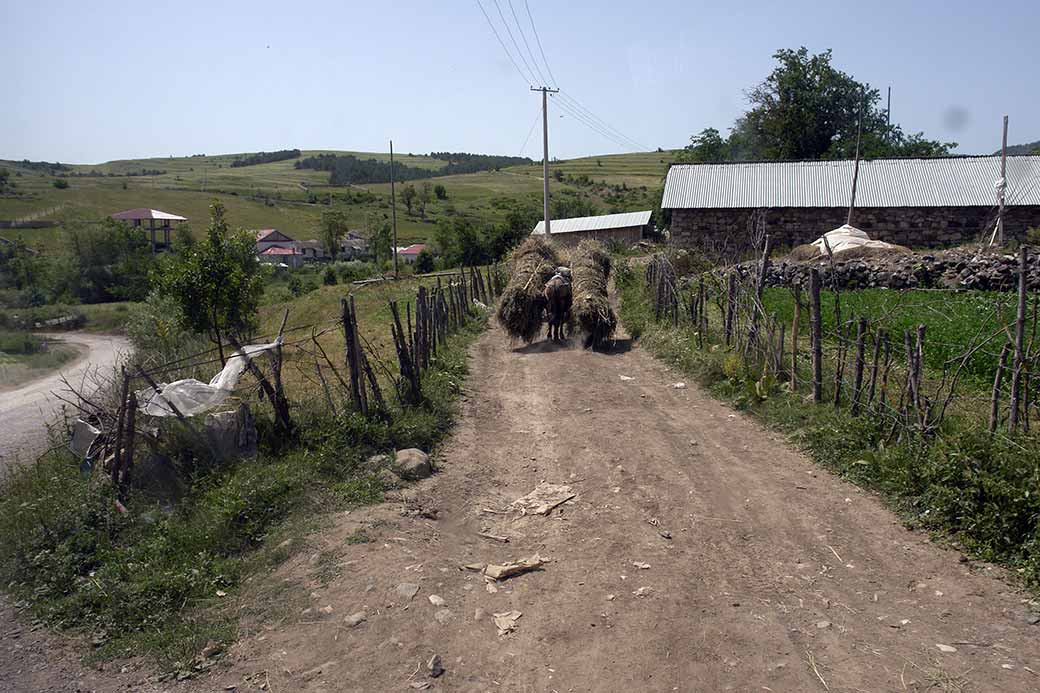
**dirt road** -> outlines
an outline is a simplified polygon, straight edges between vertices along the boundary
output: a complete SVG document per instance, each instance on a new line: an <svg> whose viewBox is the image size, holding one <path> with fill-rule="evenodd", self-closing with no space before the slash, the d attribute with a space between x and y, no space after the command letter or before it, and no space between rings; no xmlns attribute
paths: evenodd
<svg viewBox="0 0 1040 693"><path fill-rule="evenodd" d="M872 497L818 469L781 439L693 387L675 388L678 377L638 348L611 354L534 347L513 349L495 329L475 344L460 426L437 456L439 472L380 506L342 514L272 575L250 581L239 596L241 639L206 679L180 684L148 684L141 674L92 674L80 684L99 690L169 686L173 690L368 691L448 690L459 691L887 691L920 690L1034 691L1040 684L1040 627L1031 624L1023 595L999 579L1000 570L968 562L904 527ZM516 516L509 504L544 481L571 486L577 496L545 516ZM461 567L535 555L549 559L543 569L508 579L490 594L481 575ZM520 611L512 633L499 635L492 614ZM426 663L437 653L447 672L434 680L426 675ZM398 592L405 582L420 587L413 599ZM44 681L40 672L12 683ZM479 536L479 532L508 538L508 544Z"/></svg>
<svg viewBox="0 0 1040 693"><path fill-rule="evenodd" d="M60 402L51 394L64 388L61 379L63 375L76 386L95 369L105 369L115 364L120 354L128 351L129 343L124 337L83 333L62 333L45 336L83 347L84 353L73 362L63 367L54 373L27 383L18 388L0 393L0 470L20 459L27 459L44 448L47 442L47 433L45 424L50 422L60 407Z"/></svg>

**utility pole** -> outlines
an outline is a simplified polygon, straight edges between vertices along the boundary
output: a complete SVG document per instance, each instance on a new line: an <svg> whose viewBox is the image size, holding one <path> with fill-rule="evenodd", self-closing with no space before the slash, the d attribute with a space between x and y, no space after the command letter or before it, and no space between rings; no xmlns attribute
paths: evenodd
<svg viewBox="0 0 1040 693"><path fill-rule="evenodd" d="M392 224L393 232L393 245L392 250L394 274L396 280L398 276L397 226L396 217L396 200L395 195L394 172L393 150L392 139L390 141L390 171Z"/></svg>
<svg viewBox="0 0 1040 693"><path fill-rule="evenodd" d="M549 166L548 133L547 102L547 94L552 93L558 93L560 89L553 89L543 86L541 87L531 87L531 91L539 91L542 93L543 127L543 196L544 230L547 240L550 234L549 188Z"/></svg>
<svg viewBox="0 0 1040 693"><path fill-rule="evenodd" d="M864 108L866 101L866 95L864 94L860 105L857 130L857 136L855 153L854 174L852 182L851 195L846 224L850 226L852 225L853 212L855 204L860 158L860 149Z"/></svg>
<svg viewBox="0 0 1040 693"><path fill-rule="evenodd" d="M996 230L997 243L1000 247L1004 245L1004 230L1005 196L1007 184L1006 177L1006 160L1008 121L1008 115L1004 115L1003 120L1000 178L997 189L998 201L998 214Z"/></svg>

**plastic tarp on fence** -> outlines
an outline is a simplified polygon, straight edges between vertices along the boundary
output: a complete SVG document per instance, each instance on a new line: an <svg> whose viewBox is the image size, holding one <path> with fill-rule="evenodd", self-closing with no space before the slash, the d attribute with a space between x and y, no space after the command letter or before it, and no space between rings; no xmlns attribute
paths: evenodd
<svg viewBox="0 0 1040 693"><path fill-rule="evenodd" d="M247 359L242 356L242 352L250 357L281 345L283 340L279 337L276 341L268 344L244 346L241 352L237 351L227 361L223 369L212 378L208 384L195 379L185 379L166 384L160 384L160 392L156 391L150 387L136 392L140 411L148 416L163 417L175 416L174 407L185 416L192 416L218 406L228 398L248 366Z"/></svg>

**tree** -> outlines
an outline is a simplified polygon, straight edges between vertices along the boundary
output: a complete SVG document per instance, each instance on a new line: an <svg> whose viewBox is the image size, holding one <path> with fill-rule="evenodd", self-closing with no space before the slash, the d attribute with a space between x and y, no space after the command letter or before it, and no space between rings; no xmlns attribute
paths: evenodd
<svg viewBox="0 0 1040 693"><path fill-rule="evenodd" d="M422 219L425 219L426 206L432 200L432 185L428 182L423 182L418 197L420 215Z"/></svg>
<svg viewBox="0 0 1040 693"><path fill-rule="evenodd" d="M443 184L438 184L434 186L434 194L438 200L446 200L448 196L446 188Z"/></svg>
<svg viewBox="0 0 1040 693"><path fill-rule="evenodd" d="M3 191L6 187L8 183L9 177L9 172L7 168L0 167L0 191ZM443 187L442 185L438 187Z"/></svg>
<svg viewBox="0 0 1040 693"><path fill-rule="evenodd" d="M322 242L328 256L335 260L339 254L341 241L348 231L348 224L346 214L340 210L334 209L329 209L322 212L320 230Z"/></svg>
<svg viewBox="0 0 1040 693"><path fill-rule="evenodd" d="M171 257L160 277L160 283L165 291L175 299L183 314L184 327L203 334L216 344L222 364L226 361L224 347L230 336L242 341L256 328L258 303L263 290L262 271L255 253L255 237L245 231L232 231L227 223L223 205L216 203L210 207L211 219L205 240L198 243L183 257Z"/></svg>
<svg viewBox="0 0 1040 693"><path fill-rule="evenodd" d="M691 144L679 151L675 160L680 163L701 163L726 161L727 157L727 148L725 142L716 128L704 128L699 134L690 137Z"/></svg>
<svg viewBox="0 0 1040 693"><path fill-rule="evenodd" d="M890 124L881 103L880 91L860 82L832 65L832 54L830 50L812 56L804 46L796 50L782 49L773 54L777 65L766 79L746 94L750 108L736 120L725 141L714 128L707 128L691 138L691 144L678 154L678 160L691 163L756 159L775 160L852 158L855 152L859 120L862 112L862 137L860 155L867 158L899 156L940 156L949 154L957 144L926 139L923 133L906 135L898 124Z"/></svg>
<svg viewBox="0 0 1040 693"><path fill-rule="evenodd" d="M369 245L377 264L386 261L391 260L394 252L393 243L393 234L391 225L387 220L379 218L373 215L369 219L368 223L369 237Z"/></svg>
<svg viewBox="0 0 1040 693"><path fill-rule="evenodd" d="M415 262L414 269L415 273L419 274L423 274L431 272L434 270L434 257L427 249L423 249L418 255Z"/></svg>
<svg viewBox="0 0 1040 693"><path fill-rule="evenodd" d="M411 216L414 202L417 195L417 192L414 186L410 184L403 187L401 195L403 201L406 207L407 213Z"/></svg>

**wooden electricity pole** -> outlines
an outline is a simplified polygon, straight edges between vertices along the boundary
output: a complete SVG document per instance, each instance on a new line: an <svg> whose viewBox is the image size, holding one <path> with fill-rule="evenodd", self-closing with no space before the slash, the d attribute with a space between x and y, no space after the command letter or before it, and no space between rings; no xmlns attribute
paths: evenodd
<svg viewBox="0 0 1040 693"><path fill-rule="evenodd" d="M997 245L1004 246L1004 233L1005 195L1007 186L1006 175L1006 161L1008 122L1008 116L1004 115L1003 120L1000 179L997 192L998 196L998 215L996 231L997 241Z"/></svg>
<svg viewBox="0 0 1040 693"><path fill-rule="evenodd" d="M397 245L398 241L397 236L396 205L394 175L394 170L393 149L392 140L390 140L390 173L391 195L392 200L391 205L391 209L393 236L393 245L392 250L394 274L396 280L398 277L398 256Z"/></svg>
<svg viewBox="0 0 1040 693"><path fill-rule="evenodd" d="M544 231L547 241L550 233L549 188L549 166L548 133L547 100L548 93L558 93L560 89L553 89L543 86L541 87L531 87L531 91L539 91L542 93L543 127L543 207Z"/></svg>
<svg viewBox="0 0 1040 693"><path fill-rule="evenodd" d="M857 129L857 136L855 153L854 172L852 183L850 202L848 211L846 225L852 226L853 212L855 204L860 158L860 150L864 109L866 102L866 96L864 93L860 105Z"/></svg>

